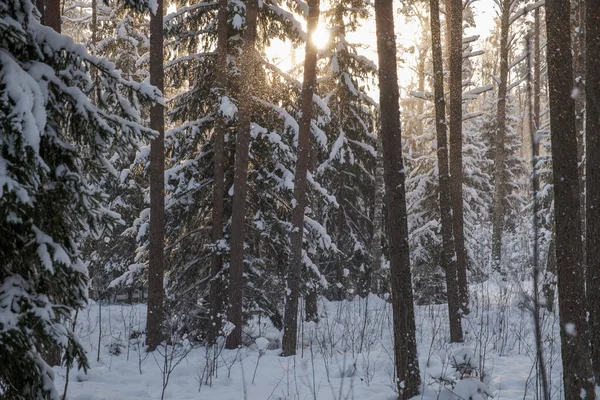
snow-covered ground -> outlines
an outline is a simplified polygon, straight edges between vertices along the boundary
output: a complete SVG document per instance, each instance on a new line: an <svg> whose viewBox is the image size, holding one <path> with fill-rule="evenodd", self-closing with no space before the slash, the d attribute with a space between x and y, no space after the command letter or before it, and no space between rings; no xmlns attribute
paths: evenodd
<svg viewBox="0 0 600 400"><path fill-rule="evenodd" d="M246 331L251 345L238 351L219 350L216 357L204 347L191 347L187 342L175 349L169 346L165 365L164 347L149 355L144 350L142 337L138 336L145 326L145 305L113 305L102 307L102 335L98 362L99 306L93 303L78 316L77 333L88 352L91 367L87 374L72 369L69 377L68 398L72 400L127 399L160 399L167 376L163 371L171 370L164 393L164 399L196 400L281 399L358 399L389 400L397 398L395 393L390 305L380 298L371 296L367 299L338 302L320 301L320 323L304 323L300 331L298 356L284 358L279 356L280 333L263 319L251 321ZM505 295L493 284L471 286L472 294L471 314L463 320L465 339L464 345L450 345L445 305L416 307L416 322L419 357L423 386L422 395L415 398L447 400L465 398L465 390L487 391L500 400L534 399L539 386L536 375L531 314L517 285L508 288ZM546 364L551 380L553 400L563 398L557 314L545 312L543 322ZM483 376L484 385L476 379L461 382L450 361L452 354L458 357L473 354L471 362L476 368L471 376ZM56 368L56 384L61 394L65 383L66 369ZM211 365L216 367L216 374L210 374ZM486 397L472 397L478 400Z"/></svg>

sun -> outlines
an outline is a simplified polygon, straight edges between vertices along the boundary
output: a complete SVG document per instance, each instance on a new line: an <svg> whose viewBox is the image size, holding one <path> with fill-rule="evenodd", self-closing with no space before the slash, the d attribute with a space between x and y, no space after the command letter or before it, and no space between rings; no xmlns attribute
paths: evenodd
<svg viewBox="0 0 600 400"><path fill-rule="evenodd" d="M315 46L319 49L323 49L328 45L330 38L330 33L328 29L323 25L318 25L316 30L312 34L311 39Z"/></svg>

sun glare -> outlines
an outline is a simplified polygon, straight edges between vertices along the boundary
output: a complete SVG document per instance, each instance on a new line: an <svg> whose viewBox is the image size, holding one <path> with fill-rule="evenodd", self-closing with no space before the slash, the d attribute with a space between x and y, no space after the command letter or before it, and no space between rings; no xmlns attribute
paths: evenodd
<svg viewBox="0 0 600 400"><path fill-rule="evenodd" d="M330 33L326 27L322 25L318 25L316 30L313 32L312 36L312 40L315 45L318 49L322 49L326 47L329 42L330 37Z"/></svg>

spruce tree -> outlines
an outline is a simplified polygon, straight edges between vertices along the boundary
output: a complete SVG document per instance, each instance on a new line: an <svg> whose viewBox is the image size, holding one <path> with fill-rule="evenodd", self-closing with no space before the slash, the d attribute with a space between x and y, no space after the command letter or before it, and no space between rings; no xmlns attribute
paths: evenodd
<svg viewBox="0 0 600 400"><path fill-rule="evenodd" d="M40 24L40 14L30 0L2 1L0 8L0 72L0 118L3 133L0 139L0 230L3 239L0 249L0 305L3 317L0 324L0 389L7 398L22 399L40 398L59 399L53 381L54 374L39 354L57 345L62 351L67 365L87 366L85 353L68 326L71 312L84 307L87 296L87 271L80 252L80 231L89 230L98 236L103 229L110 229L119 218L105 206L107 201L99 184L104 177L115 171L105 154L126 155L140 140L149 138L152 132L139 124L139 112L123 93L137 93L142 101L160 98L151 87L125 80L112 63L89 55L82 46ZM102 84L100 101L95 105L88 99L93 84L89 73L94 70Z"/></svg>

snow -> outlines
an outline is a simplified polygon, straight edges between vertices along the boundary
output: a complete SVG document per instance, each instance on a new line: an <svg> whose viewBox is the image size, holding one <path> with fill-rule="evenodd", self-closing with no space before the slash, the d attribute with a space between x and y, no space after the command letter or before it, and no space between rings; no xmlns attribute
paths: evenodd
<svg viewBox="0 0 600 400"><path fill-rule="evenodd" d="M30 75L28 71L23 70L21 67L7 51L0 49L0 64L2 67L0 70L0 85L4 86L3 93L6 97L2 101L11 105L11 113L7 115L8 123L18 129L23 135L23 137L29 146L37 153L39 152L40 140L40 133L44 132L47 118L46 113L45 106L48 93L42 91L44 85L39 82Z"/></svg>
<svg viewBox="0 0 600 400"><path fill-rule="evenodd" d="M281 333L262 317L261 324L255 315L244 329L244 337L252 338L246 347L236 350L221 349L216 363L217 375L208 381L204 371L211 360L204 346L194 346L172 373L165 394L165 399L306 399L331 400L341 398L387 400L395 398L391 314L391 304L371 294L367 299L356 298L350 301L332 302L319 299L319 322L300 325L298 355L280 358ZM463 319L466 343L450 345L446 305L416 306L415 313L418 351L423 393L414 399L430 400L487 399L492 395L499 399L535 399L536 382L534 361L533 331L529 312L517 305L523 288L511 287L507 294L496 284L471 285L472 297L471 313ZM102 340L99 362L96 358L99 329L97 304L91 301L87 308L79 313L75 332L87 350L91 365L88 373L71 371L68 396L70 400L159 399L162 388L162 359L159 351L149 354L145 352L142 332L145 328L146 305L102 305ZM545 311L542 328L545 337L551 339L544 348L553 391L562 390L558 316ZM462 376L452 366L452 358L468 364L474 371ZM64 367L55 367L57 388L63 388L66 371ZM120 348L120 354L111 354L110 348ZM0 307L7 303L0 297ZM230 331L233 326L227 323L226 330Z"/></svg>

